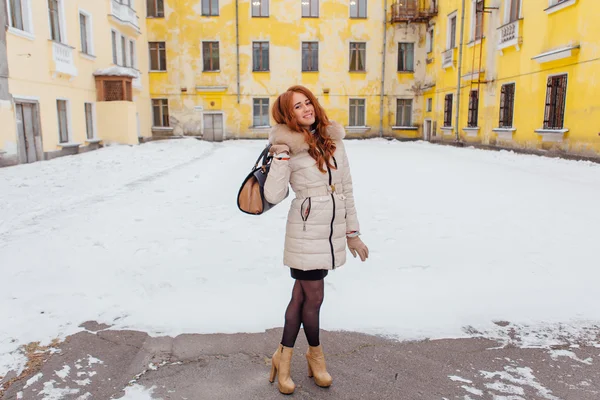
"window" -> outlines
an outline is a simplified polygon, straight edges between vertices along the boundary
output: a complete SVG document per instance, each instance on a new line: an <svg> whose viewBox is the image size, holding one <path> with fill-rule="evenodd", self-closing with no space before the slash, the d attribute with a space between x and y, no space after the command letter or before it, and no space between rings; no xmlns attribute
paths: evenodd
<svg viewBox="0 0 600 400"><path fill-rule="evenodd" d="M165 42L149 42L150 60L150 71L167 71L166 60L166 46Z"/></svg>
<svg viewBox="0 0 600 400"><path fill-rule="evenodd" d="M9 22L10 26L20 30L24 30L23 6L21 0L9 0L8 4L9 8L10 15Z"/></svg>
<svg viewBox="0 0 600 400"><path fill-rule="evenodd" d="M412 126L412 99L397 99L396 118L396 126L400 126L407 127Z"/></svg>
<svg viewBox="0 0 600 400"><path fill-rule="evenodd" d="M478 126L478 112L479 98L478 94L479 94L478 90L471 90L469 96L468 122L468 126L473 128Z"/></svg>
<svg viewBox="0 0 600 400"><path fill-rule="evenodd" d="M86 130L86 135L87 139L94 139L95 135L94 130L93 107L93 103L84 103L85 112Z"/></svg>
<svg viewBox="0 0 600 400"><path fill-rule="evenodd" d="M269 117L269 98L258 98L253 100L253 126L255 127L270 126Z"/></svg>
<svg viewBox="0 0 600 400"><path fill-rule="evenodd" d="M457 20L457 16L455 12L453 15L449 17L448 23L447 44L447 49L452 49L456 47L456 36Z"/></svg>
<svg viewBox="0 0 600 400"><path fill-rule="evenodd" d="M434 28L432 27L428 30L426 38L426 49L427 53L429 53L433 52L434 34Z"/></svg>
<svg viewBox="0 0 600 400"><path fill-rule="evenodd" d="M164 0L147 0L147 16L149 17L160 18L164 17Z"/></svg>
<svg viewBox="0 0 600 400"><path fill-rule="evenodd" d="M472 27L472 35L471 39L474 41L483 39L483 29L484 7L484 0L473 0L473 4Z"/></svg>
<svg viewBox="0 0 600 400"><path fill-rule="evenodd" d="M508 11L508 21L506 22L513 22L519 19L521 3L521 0L508 0L508 4L510 9Z"/></svg>
<svg viewBox="0 0 600 400"><path fill-rule="evenodd" d="M504 128L513 128L514 93L515 95L515 83L508 84L502 85L501 90L500 106L499 127Z"/></svg>
<svg viewBox="0 0 600 400"><path fill-rule="evenodd" d="M444 119L444 126L447 127L451 127L452 125L452 116L453 98L453 94L447 94L445 97Z"/></svg>
<svg viewBox="0 0 600 400"><path fill-rule="evenodd" d="M353 18L366 18L367 16L367 0L350 0L350 17Z"/></svg>
<svg viewBox="0 0 600 400"><path fill-rule="evenodd" d="M118 56L117 45L118 47L117 40L117 34L115 31L111 31L112 47L112 52L113 64L118 65Z"/></svg>
<svg viewBox="0 0 600 400"><path fill-rule="evenodd" d="M349 126L366 126L365 121L365 99L351 99L349 104L350 108L349 113Z"/></svg>
<svg viewBox="0 0 600 400"><path fill-rule="evenodd" d="M127 52L126 39L125 37L121 35L121 65L124 66L129 66L127 58Z"/></svg>
<svg viewBox="0 0 600 400"><path fill-rule="evenodd" d="M253 42L253 71L269 71L269 42Z"/></svg>
<svg viewBox="0 0 600 400"><path fill-rule="evenodd" d="M432 110L432 98L428 98L427 101L426 110L427 112L431 112Z"/></svg>
<svg viewBox="0 0 600 400"><path fill-rule="evenodd" d="M219 52L219 42L203 42L203 71L220 71Z"/></svg>
<svg viewBox="0 0 600 400"><path fill-rule="evenodd" d="M87 14L80 12L79 17L80 26L81 46L81 52L89 55L93 54L92 47L92 40L91 17Z"/></svg>
<svg viewBox="0 0 600 400"><path fill-rule="evenodd" d="M48 5L50 25L51 40L61 42L61 30L59 8L59 0L48 0Z"/></svg>
<svg viewBox="0 0 600 400"><path fill-rule="evenodd" d="M414 43L398 43L398 72L414 72Z"/></svg>
<svg viewBox="0 0 600 400"><path fill-rule="evenodd" d="M169 118L168 99L152 99L153 119L153 127L169 127Z"/></svg>
<svg viewBox="0 0 600 400"><path fill-rule="evenodd" d="M567 85L567 75L562 75L549 77L547 83L547 91L544 124L544 129L564 129L564 120Z"/></svg>
<svg viewBox="0 0 600 400"><path fill-rule="evenodd" d="M67 106L67 100L57 100L57 108L59 131L59 143L68 143L69 139L68 119Z"/></svg>
<svg viewBox="0 0 600 400"><path fill-rule="evenodd" d="M318 42L302 42L302 71L307 72L314 71L318 71Z"/></svg>
<svg viewBox="0 0 600 400"><path fill-rule="evenodd" d="M366 53L366 43L351 42L350 45L350 68L349 68L351 72L363 72L367 69L365 67Z"/></svg>
<svg viewBox="0 0 600 400"><path fill-rule="evenodd" d="M302 17L315 17L315 18L319 16L319 0L301 0L302 10Z"/></svg>
<svg viewBox="0 0 600 400"><path fill-rule="evenodd" d="M252 17L268 17L269 15L269 0L253 0L251 1L252 13Z"/></svg>
<svg viewBox="0 0 600 400"><path fill-rule="evenodd" d="M8 12L8 22L9 26L15 29L28 32L33 33L30 17L31 6L30 3L31 0L7 0Z"/></svg>
<svg viewBox="0 0 600 400"><path fill-rule="evenodd" d="M202 15L205 16L218 16L219 14L219 9L218 0L202 0Z"/></svg>
<svg viewBox="0 0 600 400"><path fill-rule="evenodd" d="M133 40L129 40L129 57L130 67L135 68L136 68L137 65L136 60L136 42Z"/></svg>

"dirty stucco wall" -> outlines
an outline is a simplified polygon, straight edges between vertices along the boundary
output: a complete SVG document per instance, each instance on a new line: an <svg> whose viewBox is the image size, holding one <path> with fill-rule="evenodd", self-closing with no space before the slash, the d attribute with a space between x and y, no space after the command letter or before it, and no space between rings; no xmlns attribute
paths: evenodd
<svg viewBox="0 0 600 400"><path fill-rule="evenodd" d="M152 98L168 98L171 121L175 134L203 135L203 115L207 113L223 113L225 137L264 137L269 130L253 127L253 98L268 98L270 107L278 95L292 85L301 84L312 90L325 108L330 118L347 126L349 122L349 100L355 98L366 100L366 128L348 130L362 136L379 136L384 19L389 21L390 1L386 11L383 1L368 1L366 18L350 18L349 2L340 0L320 2L319 18L302 18L301 2L270 2L269 17L252 17L250 1L239 1L239 54L240 68L239 103L237 87L236 28L236 4L234 0L219 0L219 16L201 16L201 0L166 0L165 5L165 18L147 18L148 41L166 41L167 72L150 72L150 94ZM424 53L424 41L418 39L419 26L401 30L388 22L385 28L387 32L385 88L383 128L386 133L392 133L391 127L395 124L396 98L414 98L413 79L425 77L422 71L411 74L397 72L397 42L414 42L418 53ZM214 41L219 42L220 70L216 72L204 72L202 62L202 41ZM252 72L252 44L257 41L269 42L269 72ZM304 41L318 42L318 72L301 72L301 46ZM366 42L366 72L349 72L349 50L351 42ZM417 117L420 109L415 101L415 112ZM414 131L407 131L406 135L415 135ZM417 69L423 69L422 60Z"/></svg>
<svg viewBox="0 0 600 400"><path fill-rule="evenodd" d="M545 150L550 152L592 157L600 157L600 97L596 95L600 81L600 46L595 38L600 37L600 27L594 16L600 12L600 3L577 1L551 8L547 0L522 1L518 20L509 22L507 8L511 2L506 0L485 0L487 9L484 18L484 39L480 42L472 42L474 1L466 1L461 86L461 96L459 126L455 127L457 85L458 81L458 48L452 49L454 61L448 69L442 66L443 53L448 50L448 18L456 12L457 18L456 42L458 47L460 31L461 0L439 2L438 16L431 21L434 32L434 51L426 57L432 61L426 67L427 78L436 81L436 86L426 91L423 97L423 108L429 98L433 102L432 112L424 112L424 117L437 126L437 140L455 141L456 129L462 142L533 151ZM546 104L548 79L558 75L567 75L566 101L563 132L542 132ZM500 108L502 85L515 84L512 129L499 130ZM469 90L480 89L478 130L466 130L468 118ZM443 129L444 113L444 96L454 94L451 129ZM502 32L509 26L516 30L515 44L503 48L499 46ZM535 58L552 51L559 51L572 46L573 50L541 62ZM478 78L470 73L479 71L482 83L478 86L469 78Z"/></svg>
<svg viewBox="0 0 600 400"><path fill-rule="evenodd" d="M2 124L0 127L0 166L11 165L17 162L16 128L13 104L9 89L8 82L9 68L8 63L7 52L6 27L8 24L6 12L6 0L0 0L0 120Z"/></svg>

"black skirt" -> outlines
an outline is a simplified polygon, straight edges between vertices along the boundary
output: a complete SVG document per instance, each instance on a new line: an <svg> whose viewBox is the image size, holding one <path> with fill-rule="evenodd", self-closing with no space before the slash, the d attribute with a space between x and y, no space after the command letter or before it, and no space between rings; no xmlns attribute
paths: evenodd
<svg viewBox="0 0 600 400"><path fill-rule="evenodd" d="M314 281L324 279L328 274L328 270L323 269L311 270L306 271L292 268L290 268L291 276L294 279L299 280L303 280Z"/></svg>

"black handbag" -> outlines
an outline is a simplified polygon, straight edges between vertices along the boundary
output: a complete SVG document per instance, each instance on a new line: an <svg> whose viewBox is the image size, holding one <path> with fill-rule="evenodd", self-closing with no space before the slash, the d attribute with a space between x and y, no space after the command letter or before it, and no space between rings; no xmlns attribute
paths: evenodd
<svg viewBox="0 0 600 400"><path fill-rule="evenodd" d="M252 170L244 180L238 193L237 204L239 209L243 212L252 215L261 215L276 205L268 202L264 196L264 187L270 168L273 157L269 153L271 146L269 143L261 153L256 162ZM289 189L286 195L286 198L289 194Z"/></svg>

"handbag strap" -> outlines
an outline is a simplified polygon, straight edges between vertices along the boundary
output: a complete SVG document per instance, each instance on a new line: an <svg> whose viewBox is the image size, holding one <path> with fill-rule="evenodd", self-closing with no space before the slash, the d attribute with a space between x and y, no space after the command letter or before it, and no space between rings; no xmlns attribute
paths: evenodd
<svg viewBox="0 0 600 400"><path fill-rule="evenodd" d="M263 160L263 163L261 164L266 165L268 162L268 158L267 156L271 147L271 144L268 144L265 148L261 153L255 163L254 168L255 169L257 168L262 157Z"/></svg>

